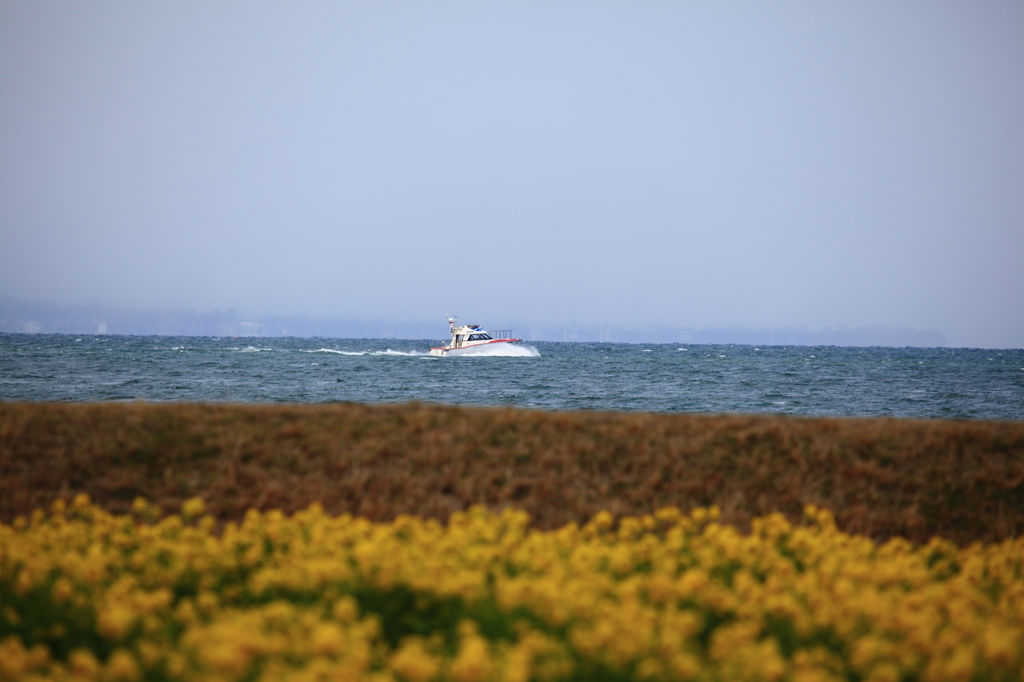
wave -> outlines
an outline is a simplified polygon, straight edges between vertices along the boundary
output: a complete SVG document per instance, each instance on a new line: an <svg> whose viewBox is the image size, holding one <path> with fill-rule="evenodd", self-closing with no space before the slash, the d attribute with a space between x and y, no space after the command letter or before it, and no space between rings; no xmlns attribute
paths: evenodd
<svg viewBox="0 0 1024 682"><path fill-rule="evenodd" d="M539 357L540 353L535 347L521 344L503 343L498 344L490 344L473 348L466 349L464 352L452 357Z"/></svg>
<svg viewBox="0 0 1024 682"><path fill-rule="evenodd" d="M304 350L301 352L314 353L330 353L349 356L402 356L406 357L423 356L428 355L428 352L416 351L396 351L391 349L387 349L382 351L346 351L326 348L322 348L317 350Z"/></svg>

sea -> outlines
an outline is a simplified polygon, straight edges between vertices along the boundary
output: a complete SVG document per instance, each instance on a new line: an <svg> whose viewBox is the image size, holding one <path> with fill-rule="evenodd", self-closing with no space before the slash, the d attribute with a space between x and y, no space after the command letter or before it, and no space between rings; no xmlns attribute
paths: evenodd
<svg viewBox="0 0 1024 682"><path fill-rule="evenodd" d="M125 401L235 403L400 403L413 401L454 405L507 406L553 411L582 410L675 413L746 413L795 415L1024 420L1024 350L937 348L841 347L534 342L500 346L473 356L452 358L429 356L429 349L441 340L305 338L236 338L45 334L0 334L0 401Z"/></svg>

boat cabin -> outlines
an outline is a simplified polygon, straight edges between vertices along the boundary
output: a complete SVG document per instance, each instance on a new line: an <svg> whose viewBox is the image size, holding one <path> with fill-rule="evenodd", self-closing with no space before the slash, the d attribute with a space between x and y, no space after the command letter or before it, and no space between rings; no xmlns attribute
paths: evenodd
<svg viewBox="0 0 1024 682"><path fill-rule="evenodd" d="M449 316L448 320L452 337L448 343L431 349L431 355L448 355L455 351L457 355L467 351L472 347L485 345L493 343L514 343L520 340L511 338L511 330L499 330L493 333L485 331L478 325L468 325L456 326L455 319Z"/></svg>

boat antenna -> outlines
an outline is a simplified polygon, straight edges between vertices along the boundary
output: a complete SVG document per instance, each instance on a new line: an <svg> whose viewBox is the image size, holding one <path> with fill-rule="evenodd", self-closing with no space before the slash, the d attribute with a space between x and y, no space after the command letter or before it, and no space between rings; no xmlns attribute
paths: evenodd
<svg viewBox="0 0 1024 682"><path fill-rule="evenodd" d="M450 330L453 331L456 323L456 317L449 315L451 314L446 314L446 317L450 327Z"/></svg>

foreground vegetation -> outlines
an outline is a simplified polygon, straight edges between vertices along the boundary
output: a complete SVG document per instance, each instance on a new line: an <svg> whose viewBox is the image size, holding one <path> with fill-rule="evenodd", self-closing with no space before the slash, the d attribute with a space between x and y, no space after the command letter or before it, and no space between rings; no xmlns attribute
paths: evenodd
<svg viewBox="0 0 1024 682"><path fill-rule="evenodd" d="M0 403L0 680L111 682L346 680L353 682L797 681L1024 680L1024 516L1024 423L541 412L412 405L277 406Z"/></svg>
<svg viewBox="0 0 1024 682"><path fill-rule="evenodd" d="M839 529L880 540L899 536L923 544L936 534L960 544L997 541L1024 533L1024 423L871 419L838 419L609 413L550 413L511 409L482 409L421 405L248 406L177 404L0 404L0 522L84 492L107 511L126 513L137 496L149 498L164 514L176 511L184 500L201 496L218 522L241 521L249 508L295 513L316 500L331 515L349 513L385 523L405 513L443 521L476 503L497 511L511 506L529 513L533 527L552 530L571 522L582 524L599 513L640 516L670 505L685 511L717 504L723 521L746 531L754 518L778 512L795 524L807 503L833 510Z"/></svg>
<svg viewBox="0 0 1024 682"><path fill-rule="evenodd" d="M938 538L920 547L897 538L883 544L837 531L830 512L809 507L799 527L774 514L753 521L749 535L719 522L714 508L683 514L672 508L614 523L609 513L551 531L531 530L525 512L508 510L498 515L479 507L455 514L446 525L409 516L382 525L348 515L329 516L317 505L289 517L277 511L248 513L241 524L229 523L218 534L200 499L185 502L181 514L159 519L153 507L138 499L130 515L111 516L82 497L0 527L0 680L372 680L376 682L618 680L1009 680L1024 677L1024 539L961 548Z"/></svg>

